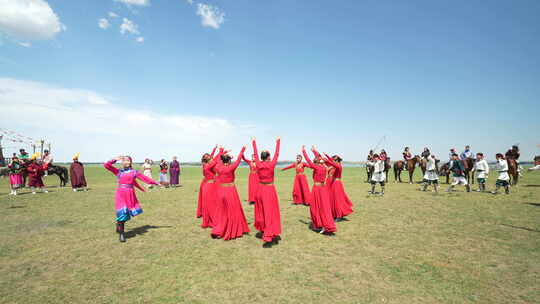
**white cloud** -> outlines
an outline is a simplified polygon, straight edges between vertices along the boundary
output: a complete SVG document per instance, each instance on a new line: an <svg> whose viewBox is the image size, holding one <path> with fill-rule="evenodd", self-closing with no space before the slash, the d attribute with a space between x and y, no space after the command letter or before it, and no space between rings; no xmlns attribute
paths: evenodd
<svg viewBox="0 0 540 304"><path fill-rule="evenodd" d="M19 42L18 44L21 46L28 48L31 47L31 43L29 42Z"/></svg>
<svg viewBox="0 0 540 304"><path fill-rule="evenodd" d="M194 0L186 0L187 3L191 5L195 4L194 3Z"/></svg>
<svg viewBox="0 0 540 304"><path fill-rule="evenodd" d="M221 12L217 7L211 5L199 3L196 5L198 6L197 11L197 15L201 16L201 24L206 27L210 27L215 29L219 29L220 25L224 23L225 19L224 20L225 13Z"/></svg>
<svg viewBox="0 0 540 304"><path fill-rule="evenodd" d="M19 39L42 40L52 39L57 34L67 28L60 22L58 17L46 1L42 0L0 0L0 32L3 32L9 36Z"/></svg>
<svg viewBox="0 0 540 304"><path fill-rule="evenodd" d="M113 12L108 12L108 16L112 18L116 18L120 16Z"/></svg>
<svg viewBox="0 0 540 304"><path fill-rule="evenodd" d="M123 18L123 22L120 26L120 30L121 34L129 33L134 34L139 34L138 27L135 23L130 20L126 18Z"/></svg>
<svg viewBox="0 0 540 304"><path fill-rule="evenodd" d="M109 21L107 19L103 18L102 18L98 20L98 26L102 29L107 29L110 25Z"/></svg>
<svg viewBox="0 0 540 304"><path fill-rule="evenodd" d="M102 161L119 154L128 153L140 160L146 157L170 157L178 154L184 160L199 160L201 154L208 151L215 143L223 143L237 151L243 143L248 141L255 127L239 125L222 118L165 113L161 113L139 107L115 104L111 98L89 90L64 88L43 83L7 78L0 78L0 103L2 107L0 118L1 123L28 136L44 137L56 147L55 159L68 160L74 152L81 152L84 161ZM25 119L20 119L23 112Z"/></svg>
<svg viewBox="0 0 540 304"><path fill-rule="evenodd" d="M123 4L130 5L143 6L147 6L150 4L150 0L116 0L114 1L125 3Z"/></svg>
<svg viewBox="0 0 540 304"><path fill-rule="evenodd" d="M137 37L136 40L136 42L141 43L143 43L145 39L143 38L145 37Z"/></svg>

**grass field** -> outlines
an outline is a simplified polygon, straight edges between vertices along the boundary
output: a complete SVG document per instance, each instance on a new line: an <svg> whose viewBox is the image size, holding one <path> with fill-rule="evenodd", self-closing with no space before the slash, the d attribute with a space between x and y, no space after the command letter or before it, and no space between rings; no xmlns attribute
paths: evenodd
<svg viewBox="0 0 540 304"><path fill-rule="evenodd" d="M253 230L250 235L233 241L212 240L208 230L199 229L200 222L195 216L200 168L185 168L182 177L183 187L138 193L145 213L126 224L129 240L119 244L114 228L114 203L115 177L102 168L95 166L85 170L91 191L75 193L69 188L50 187L48 194L8 196L8 179L0 179L0 303L344 303L540 303L540 172L526 173L519 187L512 189L512 194L495 196L482 193L465 193L462 187L457 192L438 194L418 191L419 185L389 183L385 197L368 197L364 169L351 167L345 170L343 179L348 193L355 204L355 212L348 221L339 223L336 237L327 237L309 231L309 208L291 205L292 171L279 173L276 182L281 202L283 241L272 249L263 249ZM247 168L238 170L237 184L242 198L246 198ZM243 204L249 223L253 221L253 207ZM46 184L58 185L57 177L47 177ZM488 186L492 189L496 176L492 174Z"/></svg>

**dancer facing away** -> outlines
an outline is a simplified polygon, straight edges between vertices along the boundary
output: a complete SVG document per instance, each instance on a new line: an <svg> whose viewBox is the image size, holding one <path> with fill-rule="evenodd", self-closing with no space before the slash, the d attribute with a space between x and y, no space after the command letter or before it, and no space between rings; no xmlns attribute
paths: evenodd
<svg viewBox="0 0 540 304"><path fill-rule="evenodd" d="M313 170L313 179L314 183L312 189L312 199L310 205L311 225L311 229L327 235L334 235L337 229L332 216L330 197L327 186L324 184L327 176L327 170L324 164L324 160L322 158L316 151L315 147L311 148L315 156L313 163L305 151L305 146L302 146L302 153L308 164L308 167Z"/></svg>
<svg viewBox="0 0 540 304"><path fill-rule="evenodd" d="M256 155L254 154L252 155L252 159L251 161L244 157L243 156L243 160L249 165L250 171L248 181L248 201L251 205L255 204L257 191L259 185L259 181L257 171L256 160L255 162Z"/></svg>
<svg viewBox="0 0 540 304"><path fill-rule="evenodd" d="M9 164L8 163L9 175L10 186L11 190L10 195L17 195L17 191L18 189L23 187L24 183L22 173L23 169L24 170L21 165L19 158L17 156L13 156Z"/></svg>
<svg viewBox="0 0 540 304"><path fill-rule="evenodd" d="M303 161L302 155L297 155L296 162L282 169L284 171L290 169L295 168L296 173L294 181L293 192L292 191L293 199L293 204L302 204L308 206L311 200L311 194L307 180L303 169L309 165Z"/></svg>
<svg viewBox="0 0 540 304"><path fill-rule="evenodd" d="M73 156L73 162L70 167L70 179L72 188L74 192L81 190L87 191L87 183L85 178L84 167L84 166L79 160L80 153L78 153Z"/></svg>
<svg viewBox="0 0 540 304"><path fill-rule="evenodd" d="M31 188L32 194L36 194L36 188L40 188L41 192L48 193L43 182L42 177L47 169L47 164L38 163L38 154L34 153L30 159L29 163L26 169L28 173L28 186Z"/></svg>
<svg viewBox="0 0 540 304"><path fill-rule="evenodd" d="M437 162L436 157L432 154L430 154L428 149L428 153L424 154L427 161L426 167L426 171L423 178L423 184L422 191L426 191L429 185L433 185L434 190L437 194L438 192L438 185L439 177L437 173L436 160Z"/></svg>
<svg viewBox="0 0 540 304"><path fill-rule="evenodd" d="M463 163L459 159L458 155L454 153L452 156L451 166L449 169L453 174L453 181L451 185L446 191L447 192L451 192L454 188L457 185L461 184L465 186L467 192L470 192L470 186L467 181L464 174L464 167Z"/></svg>
<svg viewBox="0 0 540 304"><path fill-rule="evenodd" d="M276 140L275 154L270 160L270 152L265 150L261 152L261 157L259 158L257 146L255 137L252 142L256 165L259 184L257 191L254 212L255 221L254 226L259 231L256 236L261 238L264 241L263 248L269 248L277 244L281 239L281 220L280 215L279 200L274 183L274 179L275 167L279 158L280 144L279 136Z"/></svg>
<svg viewBox="0 0 540 304"><path fill-rule="evenodd" d="M212 150L211 154L205 153L201 158L203 178L200 183L198 200L197 215L196 213L197 218L202 218L201 228L214 227L217 223L216 213L217 195L217 186L215 178L215 167L220 156L221 155L214 157L217 148L217 144Z"/></svg>
<svg viewBox="0 0 540 304"><path fill-rule="evenodd" d="M500 187L504 187L505 191L506 194L510 194L509 187L509 183L510 177L508 173L508 165L507 161L501 153L497 153L496 156L497 161L496 168L496 169L499 173L499 175L496 182L496 187L495 191L491 192L494 194L498 194L498 189L499 191Z"/></svg>
<svg viewBox="0 0 540 304"><path fill-rule="evenodd" d="M476 161L474 165L474 169L476 173L476 178L478 183L478 187L479 187L477 191L480 192L486 191L486 179L488 178L489 172L489 166L487 162L484 158L484 157L483 153L477 153L476 156Z"/></svg>
<svg viewBox="0 0 540 304"><path fill-rule="evenodd" d="M138 183L136 179L139 179L145 183L158 185L158 183L142 174L138 171L132 168L132 158L129 156L120 156L105 163L104 167L116 176L118 180L118 187L116 191L115 198L116 222L116 231L119 235L119 241L124 242L126 241L124 233L124 226L127 221L143 212L139 202L136 196L134 186L144 192L145 190ZM114 165L117 161L121 161L121 169L114 167Z"/></svg>
<svg viewBox="0 0 540 304"><path fill-rule="evenodd" d="M373 174L371 178L371 189L370 194L375 194L375 188L377 183L379 183L381 187L381 190L380 195L384 195L385 187L385 182L386 176L384 171L385 167L384 163L380 158L378 154L374 154L373 158L374 162L373 167L374 167Z"/></svg>
<svg viewBox="0 0 540 304"><path fill-rule="evenodd" d="M180 174L181 170L180 168L180 164L178 161L176 156L173 156L173 160L170 164L169 173L170 171L170 183L171 187L178 187L180 184Z"/></svg>
<svg viewBox="0 0 540 304"><path fill-rule="evenodd" d="M345 217L353 213L352 205L353 205L345 191L344 186L341 180L343 171L343 168L341 164L342 160L337 154L331 157L327 154L325 154L326 157L325 162L334 168L333 179L329 189L330 190L330 194L332 210L332 214L334 219L339 222L345 220Z"/></svg>
<svg viewBox="0 0 540 304"><path fill-rule="evenodd" d="M142 166L143 172L143 174L147 177L151 179L153 179L152 174L152 162L150 159L146 158ZM151 188L154 186L150 184L145 185L149 188Z"/></svg>
<svg viewBox="0 0 540 304"><path fill-rule="evenodd" d="M225 152L221 147L219 157L220 161L216 164L215 170L217 174L217 204L216 213L217 223L213 228L211 234L212 238L221 238L225 240L229 240L241 237L250 231L245 216L236 187L234 183L235 179L235 172L241 161L245 149L245 145L240 152L235 162L231 163L232 157Z"/></svg>

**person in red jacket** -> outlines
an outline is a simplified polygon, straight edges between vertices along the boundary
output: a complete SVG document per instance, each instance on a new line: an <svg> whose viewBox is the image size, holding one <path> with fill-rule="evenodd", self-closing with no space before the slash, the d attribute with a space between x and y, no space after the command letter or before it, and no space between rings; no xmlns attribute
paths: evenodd
<svg viewBox="0 0 540 304"><path fill-rule="evenodd" d="M257 191L259 184L257 169L255 158L256 155L254 154L251 161L243 157L244 162L245 162L249 165L250 171L248 181L248 201L251 205L255 204Z"/></svg>
<svg viewBox="0 0 540 304"><path fill-rule="evenodd" d="M203 179L201 181L199 189L198 204L196 215L197 218L202 218L201 228L214 227L217 223L217 219L215 215L217 200L217 186L215 178L215 167L218 161L218 156L214 158L217 147L216 145L210 154L206 153L201 158Z"/></svg>
<svg viewBox="0 0 540 304"><path fill-rule="evenodd" d="M336 231L336 227L332 217L330 196L329 195L328 189L325 183L327 176L327 170L323 160L314 147L311 149L315 156L314 162L311 161L305 150L305 146L302 146L302 153L308 164L308 167L313 170L313 180L314 182L312 190L312 200L310 206L310 213L312 222L310 227L314 230L327 235L333 235Z"/></svg>
<svg viewBox="0 0 540 304"><path fill-rule="evenodd" d="M41 192L48 193L43 182L42 177L47 169L48 165L47 163L43 164L37 161L38 153L34 153L30 159L30 162L25 170L28 172L28 186L31 188L32 194L36 194L36 188L40 188Z"/></svg>
<svg viewBox="0 0 540 304"><path fill-rule="evenodd" d="M341 163L342 159L337 154L331 157L327 154L325 154L326 157L325 162L334 168L333 181L329 189L330 193L333 218L337 221L342 221L345 217L349 215L353 212L352 207L352 203L346 193L343 184L341 180L343 169Z"/></svg>
<svg viewBox="0 0 540 304"><path fill-rule="evenodd" d="M257 190L255 205L255 221L254 226L259 231L256 235L264 240L263 248L269 248L278 243L281 239L281 221L279 204L279 200L274 183L274 179L275 167L279 158L280 146L280 140L279 136L276 140L275 154L270 160L270 152L265 150L261 152L260 159L258 153L255 137L252 141L259 183Z"/></svg>
<svg viewBox="0 0 540 304"><path fill-rule="evenodd" d="M288 170L294 168L295 168L296 173L294 181L293 191L292 196L293 194L293 204L303 204L307 206L310 204L311 198L311 194L307 180L307 179L304 173L304 168L309 166L307 163L303 162L303 159L301 155L297 155L296 162L282 169L282 171Z"/></svg>
<svg viewBox="0 0 540 304"><path fill-rule="evenodd" d="M240 152L235 162L231 162L232 157L226 153L221 147L219 157L220 161L216 164L215 169L217 176L217 202L216 213L217 223L213 228L211 234L212 238L220 238L225 240L229 240L241 237L250 231L240 200L235 183L235 172L241 161L245 149L245 145Z"/></svg>

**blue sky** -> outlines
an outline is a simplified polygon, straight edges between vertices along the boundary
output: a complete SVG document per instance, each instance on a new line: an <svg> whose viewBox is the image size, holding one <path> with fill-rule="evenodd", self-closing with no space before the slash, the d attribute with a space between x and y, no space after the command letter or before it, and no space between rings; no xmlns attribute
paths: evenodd
<svg viewBox="0 0 540 304"><path fill-rule="evenodd" d="M256 135L263 147L272 148L275 136L283 137L282 159L293 159L302 144L316 144L321 150L342 155L347 160L362 160L384 135L383 146L395 159L406 145L418 154L425 145L445 159L450 146L462 150L466 143L490 156L518 142L527 161L538 153L540 122L540 1L278 1L227 0L215 1L100 0L96 1L26 0L0 0L0 104L0 127L35 138L44 138L52 142L57 159L68 160L74 152L81 152L81 160L101 161L118 154L128 153L139 159L178 156L183 160L196 160L215 143L227 144L236 151ZM31 13L25 4L40 4L43 13ZM99 27L99 20L105 18L107 26ZM14 149L17 143L3 142Z"/></svg>

